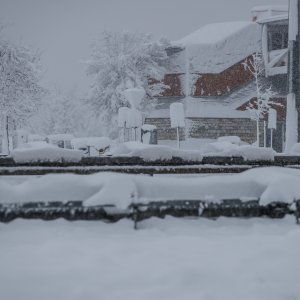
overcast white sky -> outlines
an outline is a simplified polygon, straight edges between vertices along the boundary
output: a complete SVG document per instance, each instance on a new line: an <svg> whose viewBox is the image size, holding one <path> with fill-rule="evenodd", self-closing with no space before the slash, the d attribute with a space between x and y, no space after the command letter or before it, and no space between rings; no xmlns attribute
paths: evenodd
<svg viewBox="0 0 300 300"><path fill-rule="evenodd" d="M80 62L89 58L90 52L90 45L104 30L113 31L127 30L132 31L141 31L154 34L155 39L164 36L171 40L178 39L208 23L215 22L247 20L251 20L250 11L252 7L258 5L287 4L289 0L0 0L0 21L9 24L8 35L15 40L22 39L25 44L29 44L44 51L42 61L46 71L44 82L50 86L54 84L66 89L72 88L74 85L78 85L80 91L86 92L89 82L85 74L85 67Z"/></svg>

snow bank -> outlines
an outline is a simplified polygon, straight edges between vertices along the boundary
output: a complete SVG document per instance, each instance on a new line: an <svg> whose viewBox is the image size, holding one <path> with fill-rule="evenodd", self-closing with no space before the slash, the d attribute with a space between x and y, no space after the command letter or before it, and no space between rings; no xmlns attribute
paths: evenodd
<svg viewBox="0 0 300 300"><path fill-rule="evenodd" d="M27 177L21 182L13 178L9 180L0 178L0 202L4 203L15 202L42 201L59 201L82 200L86 206L113 204L120 208L126 208L133 202L143 202L167 200L207 200L218 203L221 199L246 199L260 198L261 205L276 201L292 203L294 199L300 199L300 170L276 167L252 169L241 174L216 175L201 177L197 176L191 177L152 177L141 175L131 175L111 173L101 173L90 175L59 174L55 175L47 175L40 177Z"/></svg>
<svg viewBox="0 0 300 300"><path fill-rule="evenodd" d="M60 148L55 147L47 145L49 146L35 148L21 149L17 149L13 150L11 154L16 163L40 162L79 162L82 157L82 152L78 151Z"/></svg>

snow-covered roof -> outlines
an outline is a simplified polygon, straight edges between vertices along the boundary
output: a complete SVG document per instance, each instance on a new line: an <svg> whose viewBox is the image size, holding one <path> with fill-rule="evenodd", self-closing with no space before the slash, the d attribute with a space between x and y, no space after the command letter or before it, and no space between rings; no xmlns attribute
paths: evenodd
<svg viewBox="0 0 300 300"><path fill-rule="evenodd" d="M258 6L254 7L251 11L253 18L253 20L260 22L263 20L265 20L278 16L287 15L288 13L288 6L286 5L268 5L264 6Z"/></svg>
<svg viewBox="0 0 300 300"><path fill-rule="evenodd" d="M261 24L272 23L272 22L287 21L288 19L288 14L281 14L283 15L278 15L264 18L257 20L257 23Z"/></svg>
<svg viewBox="0 0 300 300"><path fill-rule="evenodd" d="M217 97L201 98L187 97L180 100L179 99L173 100L177 102L181 101L184 105L185 109L185 117L190 118L249 118L250 116L249 111L245 111L237 110L239 107L251 99L256 96L255 91L255 85L253 81L246 86L241 89L234 92L226 97ZM161 109L156 109L150 113L149 118L169 118L170 116L169 104L161 107Z"/></svg>
<svg viewBox="0 0 300 300"><path fill-rule="evenodd" d="M179 40L172 43L173 46L177 47L181 47L185 49L185 57L188 57L186 64L189 68L190 73L199 73L203 74L208 73L220 73L231 66L239 62L260 49L261 29L259 25L253 22L239 22L214 23L207 25Z"/></svg>

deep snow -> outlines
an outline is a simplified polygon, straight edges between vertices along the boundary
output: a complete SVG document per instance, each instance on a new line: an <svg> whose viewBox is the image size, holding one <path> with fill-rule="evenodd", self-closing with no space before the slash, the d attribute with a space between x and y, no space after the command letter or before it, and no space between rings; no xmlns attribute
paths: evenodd
<svg viewBox="0 0 300 300"><path fill-rule="evenodd" d="M149 300L157 299L170 300L231 300L235 299L250 300L300 300L300 262L299 258L300 240L300 227L295 225L293 217L280 220L258 219L241 220L221 218L217 221L205 220L192 220L168 218L164 220L152 219L140 223L140 230L134 232L131 221L124 221L114 224L107 224L100 222L68 222L60 220L48 222L19 220L9 224L0 224L0 277L1 299L10 300L54 300L122 300Z"/></svg>

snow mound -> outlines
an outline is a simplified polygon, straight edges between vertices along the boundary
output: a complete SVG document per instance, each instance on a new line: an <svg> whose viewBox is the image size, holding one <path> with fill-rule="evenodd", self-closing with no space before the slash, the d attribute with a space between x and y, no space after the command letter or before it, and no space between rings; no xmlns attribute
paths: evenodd
<svg viewBox="0 0 300 300"><path fill-rule="evenodd" d="M82 157L82 152L78 151L54 147L48 145L48 146L37 148L17 149L13 150L11 154L13 158L16 163L40 162L79 162Z"/></svg>

